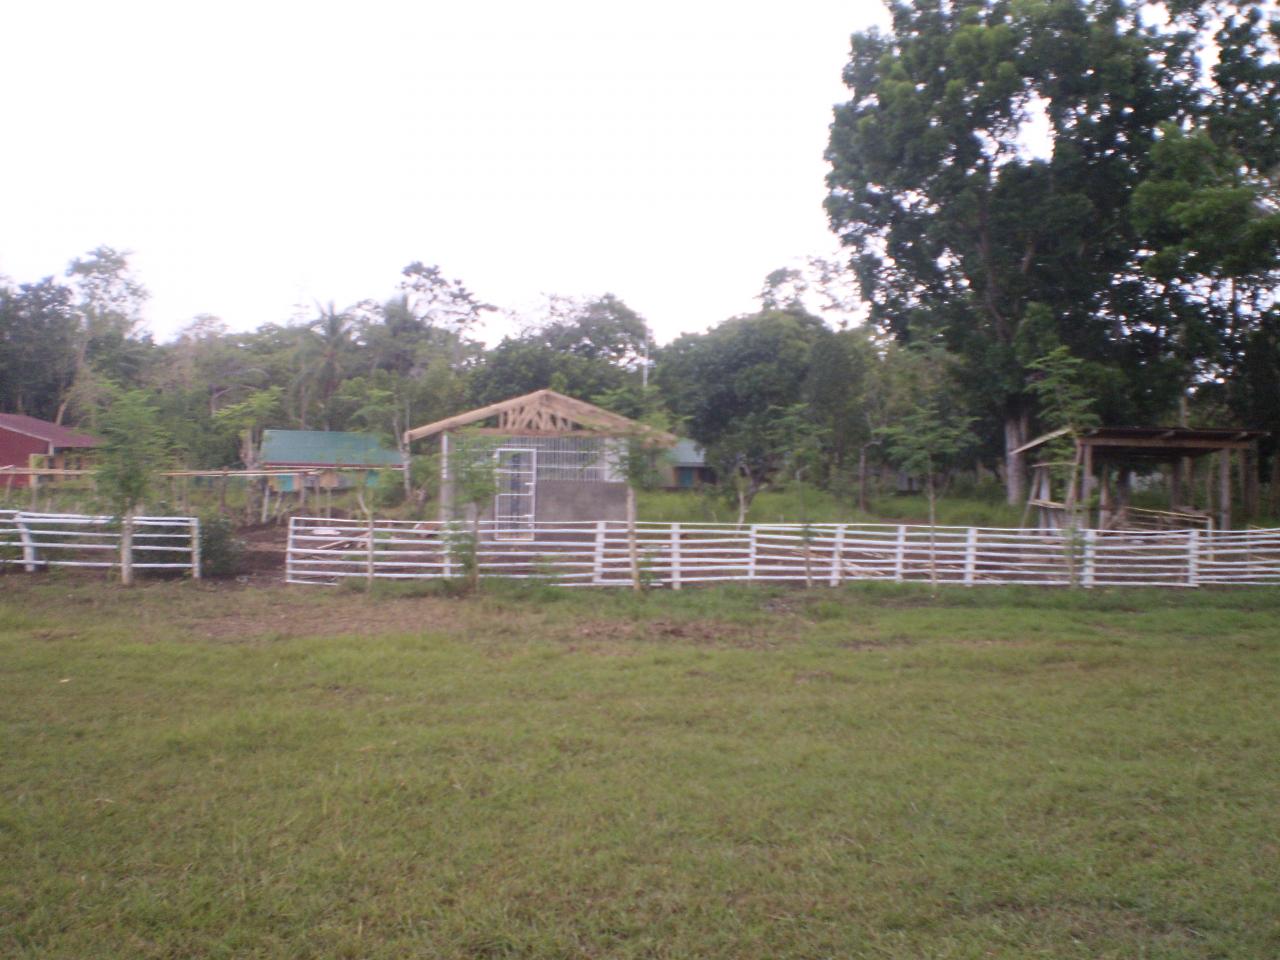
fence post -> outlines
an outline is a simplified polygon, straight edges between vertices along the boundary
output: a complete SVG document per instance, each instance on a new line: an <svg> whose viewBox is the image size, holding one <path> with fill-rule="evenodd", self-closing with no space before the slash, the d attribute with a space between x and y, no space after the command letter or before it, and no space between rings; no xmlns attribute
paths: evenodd
<svg viewBox="0 0 1280 960"><path fill-rule="evenodd" d="M297 532L299 517L295 516L290 518L287 540L286 551L286 574L285 579L286 583L292 582L294 578L293 571L293 563L295 544L295 537Z"/></svg>
<svg viewBox="0 0 1280 960"><path fill-rule="evenodd" d="M456 521L445 520L442 524L441 530L443 550L443 574L445 579L453 579L453 552L456 544L457 530Z"/></svg>
<svg viewBox="0 0 1280 960"><path fill-rule="evenodd" d="M36 551L30 528L25 521L21 513L17 513L14 519L22 544L24 570L29 573L35 572L37 566Z"/></svg>
<svg viewBox="0 0 1280 960"><path fill-rule="evenodd" d="M681 576L680 565L681 561L680 548L680 537L681 525L674 522L671 526L671 585L674 590L681 590Z"/></svg>
<svg viewBox="0 0 1280 960"><path fill-rule="evenodd" d="M134 521L132 509L125 511L122 521L121 532L119 536L119 545L121 581L124 586L131 586L134 580L133 569L133 551Z"/></svg>
<svg viewBox="0 0 1280 960"><path fill-rule="evenodd" d="M1093 529L1086 529L1083 534L1083 567L1081 585L1086 589L1094 588L1096 569L1096 545L1097 531Z"/></svg>
<svg viewBox="0 0 1280 960"><path fill-rule="evenodd" d="M831 586L839 585L843 576L843 552L846 529L846 524L839 524L836 530L832 564L829 582Z"/></svg>
<svg viewBox="0 0 1280 960"><path fill-rule="evenodd" d="M1198 531L1190 528L1187 535L1187 586L1196 587L1200 586L1199 575L1199 540Z"/></svg>
<svg viewBox="0 0 1280 960"><path fill-rule="evenodd" d="M907 533L907 529L906 525L899 525L897 533L894 573L894 580L901 583L904 579L906 539Z"/></svg>
<svg viewBox="0 0 1280 960"><path fill-rule="evenodd" d="M604 569L606 534L607 521L599 520L596 524L594 544L592 579L593 585L602 585L604 581Z"/></svg>
<svg viewBox="0 0 1280 960"><path fill-rule="evenodd" d="M367 538L366 577L368 585L371 587L375 576L375 522L371 512L367 517Z"/></svg>
<svg viewBox="0 0 1280 960"><path fill-rule="evenodd" d="M191 517L190 522L192 577L195 581L201 579L202 573L201 567L202 563L200 539L200 525L198 517Z"/></svg>
<svg viewBox="0 0 1280 960"><path fill-rule="evenodd" d="M971 587L975 581L978 531L977 527L969 527L967 533L964 566L964 584Z"/></svg>
<svg viewBox="0 0 1280 960"><path fill-rule="evenodd" d="M751 581L755 580L757 569L757 532L756 525L753 524L748 527L748 540L749 552L747 568L747 579Z"/></svg>

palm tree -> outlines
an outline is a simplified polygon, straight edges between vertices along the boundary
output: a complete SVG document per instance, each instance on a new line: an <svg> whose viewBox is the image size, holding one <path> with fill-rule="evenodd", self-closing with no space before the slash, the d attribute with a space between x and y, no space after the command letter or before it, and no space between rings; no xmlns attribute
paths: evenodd
<svg viewBox="0 0 1280 960"><path fill-rule="evenodd" d="M337 311L331 301L326 308L317 304L319 315L302 329L298 352L299 372L296 382L300 393L299 416L304 429L308 405L313 399L318 405L325 430L332 429L331 416L331 401L344 379L349 361L356 345L353 335L353 326L350 311Z"/></svg>

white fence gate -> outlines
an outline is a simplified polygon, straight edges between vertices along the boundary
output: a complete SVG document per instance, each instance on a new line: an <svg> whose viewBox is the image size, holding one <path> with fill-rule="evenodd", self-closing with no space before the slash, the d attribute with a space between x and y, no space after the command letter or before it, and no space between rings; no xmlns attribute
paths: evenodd
<svg viewBox="0 0 1280 960"><path fill-rule="evenodd" d="M116 568L123 562L119 519L105 516L41 513L0 510L0 566L18 565L29 572L51 567ZM133 570L187 570L196 579L200 578L199 519L192 517L136 517L131 554Z"/></svg>
<svg viewBox="0 0 1280 960"><path fill-rule="evenodd" d="M1280 530L1138 532L1083 530L1074 535L1021 529L862 524L758 524L745 527L705 523L637 523L638 569L644 583L675 588L698 583L767 581L833 585L860 580L964 584L1014 584L1100 586L1175 586L1280 584ZM299 584L334 583L344 578L414 579L459 577L470 540L470 525L433 522L336 520L294 517L289 528L286 581ZM503 540L495 522L483 522L476 554L481 576L537 580L567 586L630 586L632 573L625 523L601 521L531 523L528 541Z"/></svg>

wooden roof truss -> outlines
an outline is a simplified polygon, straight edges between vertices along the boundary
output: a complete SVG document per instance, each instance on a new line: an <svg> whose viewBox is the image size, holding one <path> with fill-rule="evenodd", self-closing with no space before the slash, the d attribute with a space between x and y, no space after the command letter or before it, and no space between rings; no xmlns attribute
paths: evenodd
<svg viewBox="0 0 1280 960"><path fill-rule="evenodd" d="M599 407L547 389L543 389L415 428L405 432L405 439L409 442L495 420L496 427L478 427L481 432L517 436L574 436L639 437L656 446L673 446L677 441L676 437Z"/></svg>

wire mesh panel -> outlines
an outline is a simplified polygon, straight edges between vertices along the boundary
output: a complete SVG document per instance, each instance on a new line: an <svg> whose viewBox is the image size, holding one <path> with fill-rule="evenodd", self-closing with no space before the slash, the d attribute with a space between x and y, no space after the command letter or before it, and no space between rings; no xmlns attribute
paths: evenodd
<svg viewBox="0 0 1280 960"><path fill-rule="evenodd" d="M446 457L467 456L482 460L494 457L499 449L516 448L535 452L535 480L563 480L585 482L620 482L624 479L618 467L619 453L619 441L603 437L521 437L495 437L487 442L470 442L464 447L450 447Z"/></svg>
<svg viewBox="0 0 1280 960"><path fill-rule="evenodd" d="M536 484L538 457L538 450L521 447L500 447L493 453L496 490L494 508L495 523L493 529L495 538L505 540L533 539L536 504Z"/></svg>

